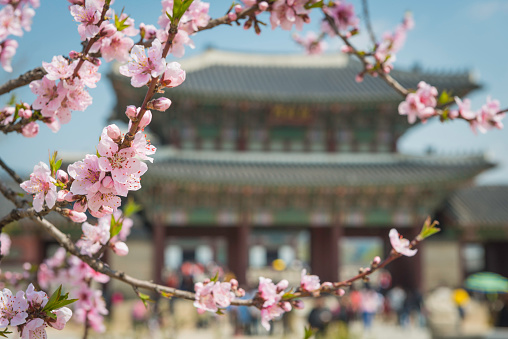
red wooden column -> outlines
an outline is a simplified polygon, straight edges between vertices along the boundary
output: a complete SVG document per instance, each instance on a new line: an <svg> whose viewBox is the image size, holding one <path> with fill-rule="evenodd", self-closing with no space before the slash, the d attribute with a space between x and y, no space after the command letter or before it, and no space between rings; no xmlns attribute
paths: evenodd
<svg viewBox="0 0 508 339"><path fill-rule="evenodd" d="M249 241L250 227L247 225L241 225L238 227L233 227L229 230L227 235L228 247L228 265L230 270L235 274L236 278L240 284L247 284L246 274L249 263Z"/></svg>
<svg viewBox="0 0 508 339"><path fill-rule="evenodd" d="M154 282L158 284L163 284L162 274L164 267L164 255L166 235L166 227L161 216L157 216L154 220L153 229L153 241L154 247L153 256L153 272Z"/></svg>
<svg viewBox="0 0 508 339"><path fill-rule="evenodd" d="M320 277L321 281L329 281L331 282L338 281L339 277L339 267L340 263L339 258L339 242L341 234L341 227L337 225L329 227L310 227L311 243L311 273Z"/></svg>

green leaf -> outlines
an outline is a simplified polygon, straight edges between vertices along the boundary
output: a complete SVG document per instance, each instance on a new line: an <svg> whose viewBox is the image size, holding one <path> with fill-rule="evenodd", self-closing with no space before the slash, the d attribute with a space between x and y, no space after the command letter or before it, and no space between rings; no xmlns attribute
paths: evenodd
<svg viewBox="0 0 508 339"><path fill-rule="evenodd" d="M443 90L440 95L438 100L438 104L440 105L444 105L453 102L453 98L449 92L445 90Z"/></svg>
<svg viewBox="0 0 508 339"><path fill-rule="evenodd" d="M304 327L304 339L309 339L317 332L309 325L308 327Z"/></svg>
<svg viewBox="0 0 508 339"><path fill-rule="evenodd" d="M112 213L111 217L110 236L111 238L117 235L121 231L123 224L123 219L121 218L117 221Z"/></svg>
<svg viewBox="0 0 508 339"><path fill-rule="evenodd" d="M310 9L317 8L322 8L324 6L324 2L323 1L319 1L313 4L309 2L304 5L304 8L308 10Z"/></svg>
<svg viewBox="0 0 508 339"><path fill-rule="evenodd" d="M168 292L161 292L161 295L166 298L171 299L173 296L173 294Z"/></svg>
<svg viewBox="0 0 508 339"><path fill-rule="evenodd" d="M118 16L115 13L115 20L114 18L115 26L119 32L127 28L131 26L126 24L125 23L129 17L130 16L125 17L124 19L120 20Z"/></svg>
<svg viewBox="0 0 508 339"><path fill-rule="evenodd" d="M217 315L224 315L225 314L222 309L219 308L216 312Z"/></svg>
<svg viewBox="0 0 508 339"><path fill-rule="evenodd" d="M12 94L7 104L9 106L13 106L16 102L16 95L14 94Z"/></svg>
<svg viewBox="0 0 508 339"><path fill-rule="evenodd" d="M53 306L59 299L61 295L62 285L60 285L57 289L51 296L43 310L44 311L50 311Z"/></svg>
<svg viewBox="0 0 508 339"><path fill-rule="evenodd" d="M123 210L123 213L125 217L129 217L137 213L143 209L141 205L137 204L132 197L129 197L128 201Z"/></svg>
<svg viewBox="0 0 508 339"><path fill-rule="evenodd" d="M209 280L212 282L217 282L218 280L219 275L219 271L217 271L214 277Z"/></svg>
<svg viewBox="0 0 508 339"><path fill-rule="evenodd" d="M139 292L137 292L138 297L139 297L147 309L148 307L147 301L148 302L154 302L150 297L149 295Z"/></svg>
<svg viewBox="0 0 508 339"><path fill-rule="evenodd" d="M298 296L290 292L286 292L282 297L283 300L293 299L294 298Z"/></svg>
<svg viewBox="0 0 508 339"><path fill-rule="evenodd" d="M439 232L441 228L435 227L440 223L437 221L433 221L431 224L431 219L429 216L426 220L418 237L421 241L422 240L431 236Z"/></svg>

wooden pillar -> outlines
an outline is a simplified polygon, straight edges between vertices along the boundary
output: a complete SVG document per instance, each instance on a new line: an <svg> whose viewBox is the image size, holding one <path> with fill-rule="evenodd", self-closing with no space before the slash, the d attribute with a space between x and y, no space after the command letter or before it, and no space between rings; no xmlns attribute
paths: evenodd
<svg viewBox="0 0 508 339"><path fill-rule="evenodd" d="M318 275L322 281L329 281L331 282L338 281L339 277L339 254L338 245L341 233L341 228L338 226L334 226L330 227L310 227L311 243L311 264L312 274Z"/></svg>
<svg viewBox="0 0 508 339"><path fill-rule="evenodd" d="M166 235L166 229L161 217L156 217L154 221L153 228L153 242L154 246L153 257L153 272L154 282L158 284L164 284L162 277L162 273L164 268L164 255Z"/></svg>
<svg viewBox="0 0 508 339"><path fill-rule="evenodd" d="M250 227L247 225L242 225L238 227L232 227L227 236L228 246L228 265L231 271L235 274L236 278L240 284L246 284L247 282L246 276L248 267L249 241Z"/></svg>

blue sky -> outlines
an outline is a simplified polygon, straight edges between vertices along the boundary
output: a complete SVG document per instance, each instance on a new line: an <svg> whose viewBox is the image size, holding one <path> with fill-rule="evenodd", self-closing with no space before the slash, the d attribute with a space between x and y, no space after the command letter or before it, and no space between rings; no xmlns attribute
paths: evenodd
<svg viewBox="0 0 508 339"><path fill-rule="evenodd" d="M478 0L420 1L395 0L375 1L369 1L372 23L379 37L384 31L393 29L401 20L405 11L412 10L416 23L415 28L409 34L407 43L397 56L395 67L410 68L417 64L427 71L449 72L469 69L483 87L470 96L474 108L479 108L489 95L500 100L502 107L508 107L508 65L506 57L508 50L506 34L508 30L508 1ZM90 91L95 103L85 112L74 112L71 123L64 126L58 134L54 134L41 125L41 133L35 139L27 139L18 135L0 136L0 157L16 169L28 171L39 161L47 161L48 150L92 152L115 102L113 92L106 79L97 88ZM436 121L414 127L400 140L399 148L403 153L420 154L430 147L443 154L461 154L475 152L486 152L501 166L480 176L478 181L482 184L508 184L508 131L491 131L484 135L474 135L466 124L461 121L443 124ZM0 70L0 83L15 77L27 70L41 65L41 61L50 61L53 55L66 54L71 50L80 50L80 42L76 24L69 13L67 2L42 0L40 8L36 10L32 31L17 39L20 46L13 62L14 72L10 74ZM193 37L197 49L187 50L186 56L196 55L208 47L212 47L245 52L288 53L298 53L302 51L290 39L290 32L265 28L259 37L252 30L245 31L240 27L226 26L200 33ZM126 1L116 0L113 7L119 11L123 8L139 23L156 24L161 9L159 1ZM223 0L213 0L211 4L211 16L216 17L223 15L232 2ZM34 98L28 88L15 91L18 98L31 102ZM312 16L313 23L304 28L304 32L317 28L318 16ZM340 48L339 41L328 41L333 51ZM365 44L368 38L364 35L355 38L360 45ZM361 16L361 1L352 1ZM107 66L100 68L103 76L107 75ZM9 99L6 94L2 99L2 104Z"/></svg>

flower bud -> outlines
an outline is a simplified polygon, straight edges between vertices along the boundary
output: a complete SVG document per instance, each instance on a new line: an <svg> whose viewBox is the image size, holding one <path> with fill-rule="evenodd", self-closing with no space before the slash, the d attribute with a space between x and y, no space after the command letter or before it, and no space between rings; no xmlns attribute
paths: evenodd
<svg viewBox="0 0 508 339"><path fill-rule="evenodd" d="M237 15L236 13L230 12L229 14L228 12L228 17L230 21L236 21L237 19Z"/></svg>
<svg viewBox="0 0 508 339"><path fill-rule="evenodd" d="M89 60L89 61L96 66L100 66L101 64L101 60L99 58L93 57L91 57L87 59Z"/></svg>
<svg viewBox="0 0 508 339"><path fill-rule="evenodd" d="M118 126L114 124L107 126L107 134L112 140L116 142L120 141L121 136L121 132Z"/></svg>
<svg viewBox="0 0 508 339"><path fill-rule="evenodd" d="M247 30L251 28L252 26L252 19L247 20L244 24L244 27L243 25L244 30Z"/></svg>
<svg viewBox="0 0 508 339"><path fill-rule="evenodd" d="M116 254L120 256L124 256L127 255L129 251L128 246L123 242L119 241L113 244L112 245L112 249Z"/></svg>
<svg viewBox="0 0 508 339"><path fill-rule="evenodd" d="M298 299L296 300L294 300L293 303L294 308L298 309L302 309L304 308L304 304L302 300Z"/></svg>
<svg viewBox="0 0 508 339"><path fill-rule="evenodd" d="M70 211L69 212L69 218L73 221L77 223L82 223L86 221L87 219L87 218L86 214L82 212L77 212L72 210Z"/></svg>
<svg viewBox="0 0 508 339"><path fill-rule="evenodd" d="M338 289L335 293L337 296L341 297L345 295L345 290L343 289Z"/></svg>
<svg viewBox="0 0 508 339"><path fill-rule="evenodd" d="M266 11L267 10L269 6L267 2L265 1L263 1L259 3L258 6L259 10L264 11Z"/></svg>
<svg viewBox="0 0 508 339"><path fill-rule="evenodd" d="M149 107L159 111L165 111L170 107L171 103L172 103L170 99L163 97L161 97L150 101L149 103Z"/></svg>
<svg viewBox="0 0 508 339"><path fill-rule="evenodd" d="M234 9L236 13L240 13L243 9L241 5L238 4L234 6Z"/></svg>
<svg viewBox="0 0 508 339"><path fill-rule="evenodd" d="M128 105L125 113L130 120L134 120L136 118L138 110L137 109L134 105Z"/></svg>
<svg viewBox="0 0 508 339"><path fill-rule="evenodd" d="M147 126L151 122L152 118L152 114L150 110L146 110L140 122L139 127L140 128L142 129Z"/></svg>
<svg viewBox="0 0 508 339"><path fill-rule="evenodd" d="M328 288L333 288L333 284L330 282L324 282L323 284L322 282L321 288L330 289Z"/></svg>
<svg viewBox="0 0 508 339"><path fill-rule="evenodd" d="M32 116L33 113L32 110L23 108L20 108L18 112L18 114L21 118L28 119Z"/></svg>
<svg viewBox="0 0 508 339"><path fill-rule="evenodd" d="M363 82L364 78L364 77L363 73L360 73L356 75L355 80L358 84L359 83Z"/></svg>
<svg viewBox="0 0 508 339"><path fill-rule="evenodd" d="M283 301L282 303L281 301L280 307L286 312L287 312L291 311L292 307L290 303L287 301Z"/></svg>
<svg viewBox="0 0 508 339"><path fill-rule="evenodd" d="M378 256L376 256L373 260L372 265L375 266L379 265L381 261L381 258Z"/></svg>
<svg viewBox="0 0 508 339"><path fill-rule="evenodd" d="M70 52L69 53L69 58L72 59L79 59L81 57L81 53L80 53L76 51L72 51Z"/></svg>
<svg viewBox="0 0 508 339"><path fill-rule="evenodd" d="M230 282L232 288L234 289L238 288L239 283L238 282L236 279L232 279L228 282Z"/></svg>
<svg viewBox="0 0 508 339"><path fill-rule="evenodd" d="M58 169L56 175L57 180L65 184L69 181L68 175L65 171Z"/></svg>
<svg viewBox="0 0 508 339"><path fill-rule="evenodd" d="M102 185L106 188L113 188L114 184L114 183L113 179L109 176L105 176L102 181Z"/></svg>
<svg viewBox="0 0 508 339"><path fill-rule="evenodd" d="M170 87L170 88L178 86L185 81L186 77L186 73L185 71L181 69L181 65L177 62L172 62L167 64L166 69L164 73L163 79L161 83L164 87Z"/></svg>
<svg viewBox="0 0 508 339"><path fill-rule="evenodd" d="M351 47L347 45L343 45L341 48L341 52L346 53L352 53L353 51L352 47Z"/></svg>
<svg viewBox="0 0 508 339"><path fill-rule="evenodd" d="M39 130L39 127L37 123L35 122L31 122L26 125L22 127L21 131L22 135L28 138L34 137L38 134Z"/></svg>
<svg viewBox="0 0 508 339"><path fill-rule="evenodd" d="M235 296L242 298L240 297L244 297L246 293L244 289L240 288L238 288L235 294L237 295Z"/></svg>
<svg viewBox="0 0 508 339"><path fill-rule="evenodd" d="M32 266L29 262L25 262L22 267L24 267L22 268L26 271L29 271L32 267Z"/></svg>

